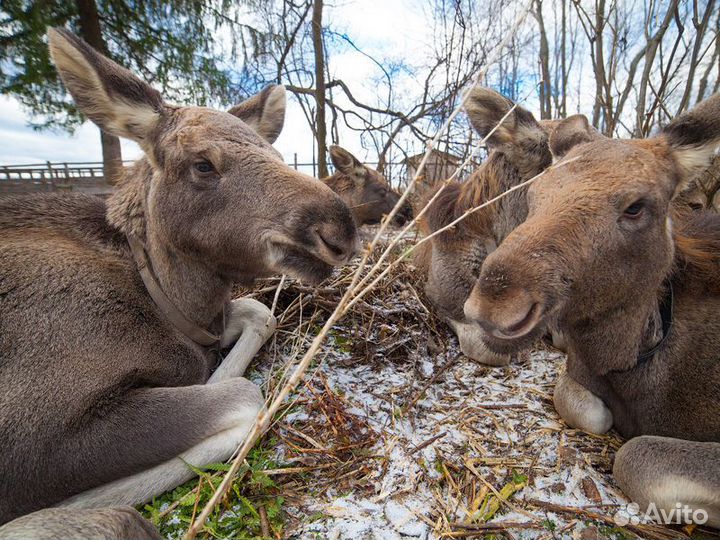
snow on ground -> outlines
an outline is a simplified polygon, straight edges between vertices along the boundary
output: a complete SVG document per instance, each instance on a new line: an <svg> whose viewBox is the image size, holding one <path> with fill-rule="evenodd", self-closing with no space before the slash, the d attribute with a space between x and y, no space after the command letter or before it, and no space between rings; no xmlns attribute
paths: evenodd
<svg viewBox="0 0 720 540"><path fill-rule="evenodd" d="M333 330L284 416L270 432L279 460L288 472L277 475L288 517L284 536L292 539L375 540L501 537L516 539L688 538L679 530L647 526L619 528L613 517L629 503L612 480L612 460L623 441L614 434L597 436L570 429L560 419L551 403L554 383L564 368L564 355L540 345L503 368L487 367L459 353L455 335L429 310L418 269L408 262L359 303ZM320 289L311 289L289 282L277 299L278 331L255 363L254 379L270 394L277 383L279 368L302 353L339 299L352 271L346 269ZM251 294L269 305L274 296L276 280Z"/></svg>
<svg viewBox="0 0 720 540"><path fill-rule="evenodd" d="M428 311L410 281L401 276L365 302L366 315L343 322L333 329L307 387L301 390L292 411L275 426L279 458L290 467L301 467L308 472L300 479L282 486L287 492L288 538L350 540L438 539L449 533L467 533L487 523L509 523L510 538L616 538L612 516L628 502L611 480L612 458L622 442L615 436L593 436L572 430L562 423L552 405L552 387L565 362L561 354L544 349L528 353L505 368L486 367L460 354L453 334ZM271 344L256 370L257 381L266 381L298 344L295 338ZM509 502L488 507L500 490L510 490ZM587 518L592 512L605 516L604 523Z"/></svg>
<svg viewBox="0 0 720 540"><path fill-rule="evenodd" d="M534 499L568 506L598 509L609 515L628 502L613 485L607 473L615 443L614 439L579 436L561 424L549 401L553 382L564 361L561 354L535 351L528 360L508 368L486 368L462 356L446 370L407 414L401 412L402 396L417 392L441 365L424 356L400 365L380 362L346 368L326 362L322 370L332 390L344 393L352 407L349 412L363 418L381 435L371 451L381 456L369 491L340 493L331 487L306 499L290 511L298 521L290 538L370 539L439 538L438 531L447 530L445 519L466 523L471 518L473 501L462 496L467 491L443 478L442 463L464 471L454 477L475 479L476 490L491 486L500 491L514 473L527 476L530 484L510 498L511 505L522 505L523 499ZM570 516L553 514L540 509L501 509L491 521L535 523L536 528L522 529L517 538L553 538L553 531L571 525L561 536L579 535L588 526ZM599 472L595 466L598 455L606 452ZM465 475L467 462L477 472ZM323 516L307 523L305 516Z"/></svg>

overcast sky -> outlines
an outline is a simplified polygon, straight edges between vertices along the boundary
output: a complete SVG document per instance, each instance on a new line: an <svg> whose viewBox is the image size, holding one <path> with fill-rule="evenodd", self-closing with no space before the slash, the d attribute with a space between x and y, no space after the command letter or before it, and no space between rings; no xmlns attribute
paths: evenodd
<svg viewBox="0 0 720 540"><path fill-rule="evenodd" d="M420 55L430 43L430 34L421 3L410 0L343 0L325 8L324 19L334 30L345 33L363 50L374 57L383 58L404 55ZM72 135L62 131L36 131L28 125L29 118L18 102L10 97L0 96L0 165L39 163L47 161L101 161L101 149L98 129L88 121ZM285 157L291 163L296 152L300 162L309 162L312 158L313 140L300 106L290 99L284 129L275 146ZM377 71L377 67L365 56L355 51L350 50L331 56L331 72L346 81L353 90L360 93L373 91L371 78ZM374 160L375 156L365 155L356 136L351 133L344 133L341 143L364 160ZM123 159L135 159L142 153L134 143L123 140Z"/></svg>

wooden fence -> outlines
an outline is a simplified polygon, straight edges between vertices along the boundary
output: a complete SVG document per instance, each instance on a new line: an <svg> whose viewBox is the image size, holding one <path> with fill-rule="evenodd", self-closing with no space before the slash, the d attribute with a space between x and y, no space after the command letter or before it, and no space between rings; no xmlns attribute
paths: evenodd
<svg viewBox="0 0 720 540"><path fill-rule="evenodd" d="M75 191L106 195L112 192L113 188L105 179L103 166L102 162L48 162L43 163L15 165L0 165L0 194L36 192ZM404 184L406 180L407 169L404 163L386 163L385 175L394 188ZM318 168L316 163L306 163L298 162L296 153L288 164L292 167L311 176L315 176ZM125 161L123 165L130 165L133 161ZM368 163L372 168L376 164Z"/></svg>
<svg viewBox="0 0 720 540"><path fill-rule="evenodd" d="M0 165L0 193L11 193L65 191L79 191L100 194L106 194L112 192L112 186L105 180L103 164L95 162L56 163L46 162L42 164Z"/></svg>

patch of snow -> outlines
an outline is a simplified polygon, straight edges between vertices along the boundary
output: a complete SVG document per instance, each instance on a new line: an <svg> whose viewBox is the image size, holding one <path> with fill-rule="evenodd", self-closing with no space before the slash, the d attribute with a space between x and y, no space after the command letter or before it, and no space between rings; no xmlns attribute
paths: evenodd
<svg viewBox="0 0 720 540"><path fill-rule="evenodd" d="M551 403L554 383L564 366L564 356L539 349L506 367L491 368L461 356L438 376L438 370L459 352L457 341L449 332L441 346L430 347L421 327L401 328L381 320L383 315L397 312L392 303L373 305L378 319L361 339L356 329L337 324L318 358L326 358L317 369L330 388L347 402L346 413L361 419L379 435L372 447L364 450L374 456L362 465L369 468L361 489L342 492L318 472L316 483L325 487L309 490L306 497L286 503L290 519L289 539L329 538L339 540L407 539L440 540L443 521L465 522L472 513L472 491L465 486L450 486L445 476L450 469L460 484L475 481L475 490L503 488L516 474L527 477L528 485L512 495L509 506L502 506L489 521L522 523L535 519L535 528L525 528L512 534L523 539L554 538L543 522L550 520L558 538L571 538L587 526L570 514L554 513L525 501L536 500L573 507L587 507L612 516L614 506L628 503L611 480L610 465L617 442L569 430L560 420ZM300 406L275 425L278 430L314 419ZM277 369L286 359L286 351L280 351L276 359L267 354L263 364L256 366L258 378L268 380L270 365ZM406 357L394 353L386 357L384 346L408 338ZM582 484L593 483L601 501L590 499ZM290 454L282 442L277 451L280 458Z"/></svg>

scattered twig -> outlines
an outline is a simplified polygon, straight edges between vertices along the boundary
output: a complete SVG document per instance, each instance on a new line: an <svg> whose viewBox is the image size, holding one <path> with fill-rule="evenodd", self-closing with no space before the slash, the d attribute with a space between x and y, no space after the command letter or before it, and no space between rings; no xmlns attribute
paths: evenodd
<svg viewBox="0 0 720 540"><path fill-rule="evenodd" d="M461 353L457 353L450 359L439 369L438 369L423 387L408 404L404 408L405 413L412 408L424 395L427 390L431 387L448 368L455 364L462 355Z"/></svg>
<svg viewBox="0 0 720 540"><path fill-rule="evenodd" d="M271 531L266 509L264 506L260 506L258 511L260 518L261 530L263 538L271 538Z"/></svg>
<svg viewBox="0 0 720 540"><path fill-rule="evenodd" d="M446 436L448 432L443 432L436 435L420 444L410 451L408 455L412 455L420 451L436 441Z"/></svg>

